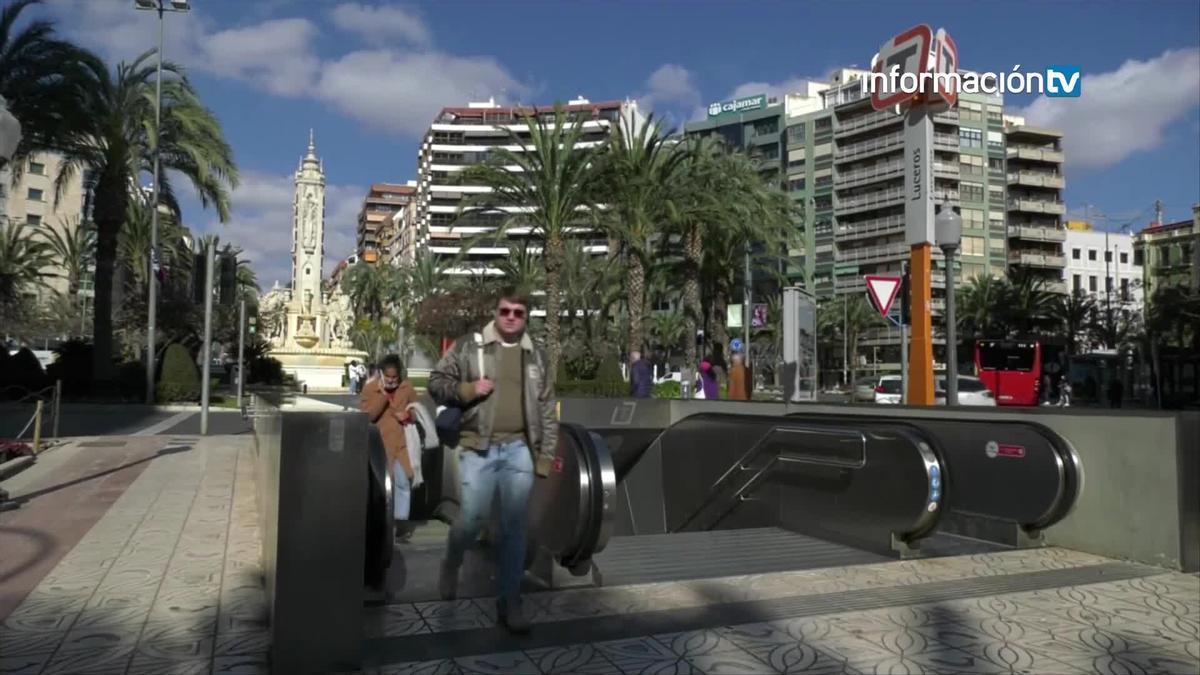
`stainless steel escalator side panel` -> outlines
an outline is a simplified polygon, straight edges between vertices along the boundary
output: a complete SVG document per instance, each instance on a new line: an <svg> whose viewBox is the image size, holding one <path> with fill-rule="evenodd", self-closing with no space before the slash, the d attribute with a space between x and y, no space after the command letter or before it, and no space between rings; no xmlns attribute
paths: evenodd
<svg viewBox="0 0 1200 675"><path fill-rule="evenodd" d="M593 432L588 432L593 445L594 475L598 476L596 483L600 489L596 499L601 514L597 531L589 556L603 551L612 535L614 514L614 501L617 495L617 475L610 451L602 436Z"/></svg>
<svg viewBox="0 0 1200 675"><path fill-rule="evenodd" d="M1015 524L1028 531L1044 529L1063 519L1076 503L1082 486L1083 468L1077 453L1065 439L1044 425L1020 420L907 418L894 415L837 415L794 412L789 417L806 421L817 419L849 424L902 424L918 430L934 440L949 473L946 507L956 513Z"/></svg>
<svg viewBox="0 0 1200 675"><path fill-rule="evenodd" d="M367 537L373 541L368 544L368 555L375 553L377 560L367 562L382 571L390 568L394 553L393 538L394 490L393 481L385 447L379 429L373 424L369 424L367 431L367 451L370 480L368 499Z"/></svg>
<svg viewBox="0 0 1200 675"><path fill-rule="evenodd" d="M891 551L894 538L911 542L933 531L940 516L944 473L935 453L922 435L902 425L865 424L866 431L856 431L854 421L833 423L812 420L799 424L782 417L702 413L678 422L663 433L663 486L669 531L678 531L696 509L706 507L720 478L736 463L770 471L752 497L735 505L741 513L721 527L782 526L790 530L880 551ZM831 439L854 440L861 448L861 460L829 443ZM747 458L747 451L757 446L762 461ZM826 447L812 444L818 438ZM744 471L746 480L755 477Z"/></svg>

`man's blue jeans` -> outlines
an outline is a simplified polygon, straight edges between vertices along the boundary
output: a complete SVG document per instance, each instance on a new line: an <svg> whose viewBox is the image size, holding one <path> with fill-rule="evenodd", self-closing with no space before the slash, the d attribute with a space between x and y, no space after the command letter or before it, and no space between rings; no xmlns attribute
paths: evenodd
<svg viewBox="0 0 1200 675"><path fill-rule="evenodd" d="M532 457L527 444L522 440L489 446L486 454L466 449L459 451L459 469L461 488L461 512L450 531L447 546L446 564L455 569L461 566L465 552L475 540L484 522L489 519L494 494L498 488L500 495L500 528L498 546L498 575L499 597L512 600L519 596L527 545L527 505L534 478Z"/></svg>

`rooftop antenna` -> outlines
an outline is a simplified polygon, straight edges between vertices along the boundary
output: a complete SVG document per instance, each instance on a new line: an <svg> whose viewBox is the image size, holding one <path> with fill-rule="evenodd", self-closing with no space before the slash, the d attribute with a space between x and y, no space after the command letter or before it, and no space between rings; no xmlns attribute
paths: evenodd
<svg viewBox="0 0 1200 675"><path fill-rule="evenodd" d="M1156 199L1155 204L1155 224L1159 226L1163 225L1163 204L1160 199Z"/></svg>

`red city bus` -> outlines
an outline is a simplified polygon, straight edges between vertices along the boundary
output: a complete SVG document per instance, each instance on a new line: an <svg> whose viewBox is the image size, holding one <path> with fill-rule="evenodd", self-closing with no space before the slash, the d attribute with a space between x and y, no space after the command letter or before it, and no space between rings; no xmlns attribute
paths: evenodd
<svg viewBox="0 0 1200 675"><path fill-rule="evenodd" d="M998 406L1035 406L1039 404L1040 381L1042 369L1042 348L1038 341L981 340L976 342L975 361L977 375L994 395Z"/></svg>

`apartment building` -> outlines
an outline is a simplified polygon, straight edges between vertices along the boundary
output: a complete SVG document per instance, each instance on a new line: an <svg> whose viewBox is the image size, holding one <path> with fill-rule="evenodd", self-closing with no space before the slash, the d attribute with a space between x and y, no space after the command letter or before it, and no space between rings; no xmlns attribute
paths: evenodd
<svg viewBox="0 0 1200 675"><path fill-rule="evenodd" d="M93 178L90 171L77 172L66 185L62 194L56 200L54 184L60 169L61 157L52 153L37 153L27 160L19 180L14 185L11 167L0 170L0 218L37 227L53 228L64 234L91 218ZM41 298L49 293L66 292L68 284L65 275L55 274L56 270L46 270L50 274L46 279L48 287L39 291ZM86 296L91 293L91 279L84 279L80 293Z"/></svg>
<svg viewBox="0 0 1200 675"><path fill-rule="evenodd" d="M1134 251L1133 237L1127 234L1096 231L1085 221L1072 221L1070 227L1065 230L1065 251L1066 263L1063 280L1069 292L1080 292L1091 296L1099 302L1119 302L1132 308L1143 306L1143 268Z"/></svg>
<svg viewBox="0 0 1200 675"><path fill-rule="evenodd" d="M463 107L444 107L432 123L419 148L415 212L408 227L412 232L399 235L400 241L416 243L411 249L422 248L446 262L446 273L451 275L502 274L492 263L509 255L509 245L530 237L532 228L516 225L509 228L506 236L485 240L488 233L495 232L507 217L528 207L504 207L505 213L460 215L460 208L469 196L489 192L490 187L470 183L461 177L466 168L488 161L493 148L502 147L514 152L522 152L522 146L513 142L510 132L522 139L528 138L527 115L545 123L552 123L555 114L553 105L525 106L503 106L490 99L485 102L472 102ZM571 119L581 124L583 134L577 147L590 148L603 143L613 125L624 119L631 119L636 124L641 118L634 101L593 102L581 97L569 101L563 107ZM607 239L580 232L588 250L597 253L608 252ZM468 240L472 245L464 252L464 245Z"/></svg>
<svg viewBox="0 0 1200 675"><path fill-rule="evenodd" d="M1133 236L1133 246L1136 262L1143 266L1143 290L1145 299L1151 299L1160 288L1179 286L1190 288L1193 292L1200 291L1200 204L1193 206L1193 218L1165 224L1156 221Z"/></svg>
<svg viewBox="0 0 1200 675"><path fill-rule="evenodd" d="M395 237L391 230L394 215L414 199L416 192L416 183L411 181L407 184L381 183L372 184L358 216L357 227L357 253L361 259L369 263L374 263L388 255L387 246Z"/></svg>
<svg viewBox="0 0 1200 675"><path fill-rule="evenodd" d="M1044 279L1051 290L1065 292L1069 289L1063 281L1067 263L1063 250L1067 235L1061 219L1066 210L1061 196L1065 183L1062 170L1064 160L1061 131L1030 126L1019 116L1004 116L1006 171L1008 186L1007 211L1008 241L1008 260L1010 272L1022 270Z"/></svg>

